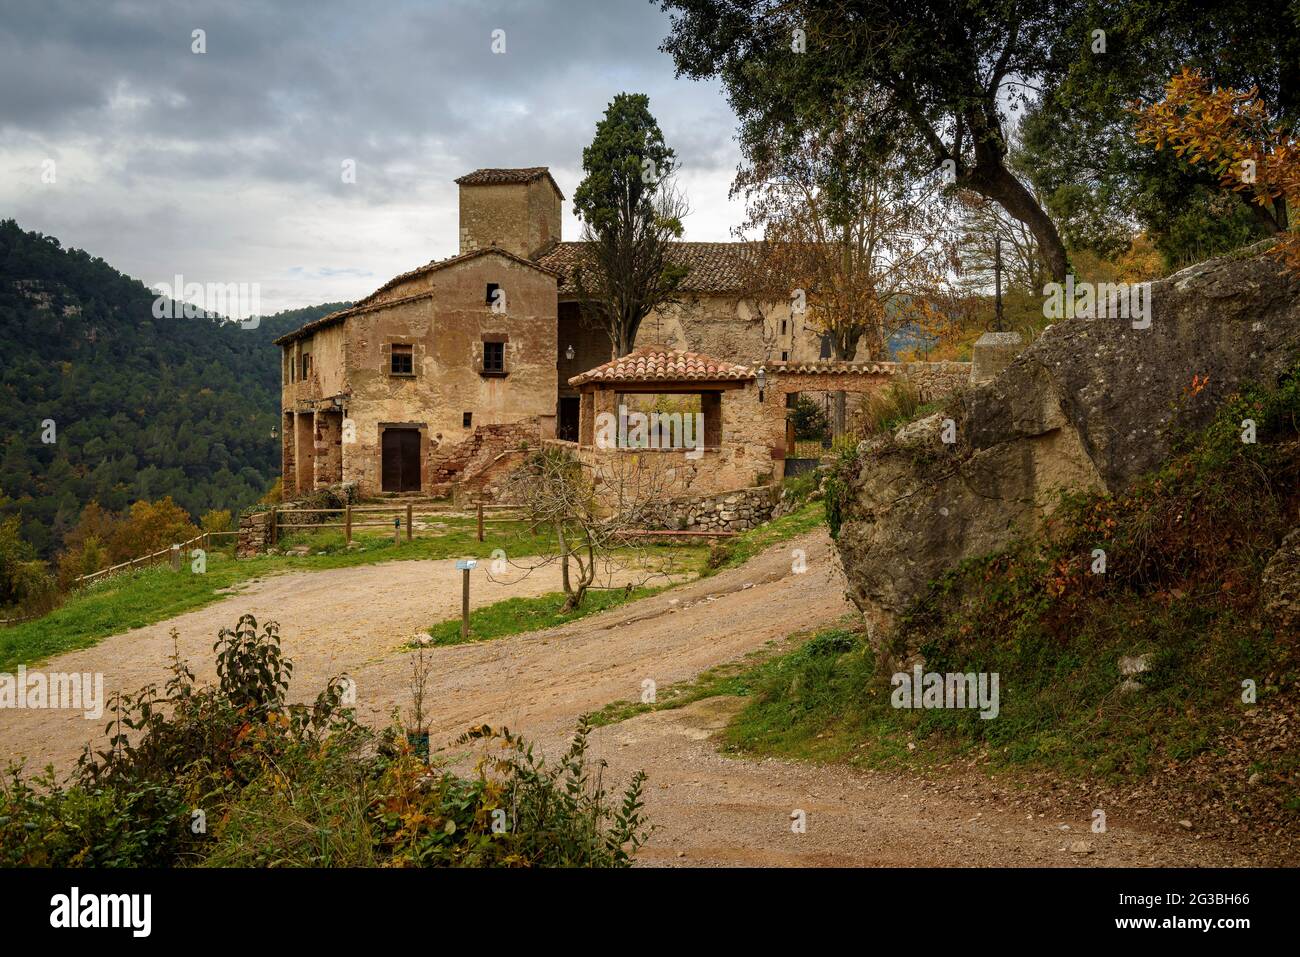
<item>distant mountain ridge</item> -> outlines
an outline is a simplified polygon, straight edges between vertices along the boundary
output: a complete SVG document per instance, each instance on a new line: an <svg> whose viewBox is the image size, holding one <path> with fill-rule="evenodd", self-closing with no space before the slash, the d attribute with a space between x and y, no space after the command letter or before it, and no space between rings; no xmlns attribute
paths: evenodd
<svg viewBox="0 0 1300 957"><path fill-rule="evenodd" d="M2 220L0 232L0 515L21 515L23 536L44 556L53 554L90 500L116 512L136 500L170 496L196 518L212 508L236 510L259 499L279 472L279 442L270 435L279 422L280 354L272 339L350 303L331 303L264 316L254 328L216 318L155 319L153 290L82 250L64 249L56 238L21 229L14 220Z"/></svg>

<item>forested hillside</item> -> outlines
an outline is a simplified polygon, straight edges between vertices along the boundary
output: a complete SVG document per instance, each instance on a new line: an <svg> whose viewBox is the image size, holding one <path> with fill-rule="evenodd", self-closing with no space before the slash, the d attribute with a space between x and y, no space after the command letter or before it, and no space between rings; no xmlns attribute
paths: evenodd
<svg viewBox="0 0 1300 957"><path fill-rule="evenodd" d="M196 518L211 509L238 509L262 496L279 471L279 442L270 435L279 418L279 351L271 341L285 331L340 307L339 303L288 311L262 319L256 328L210 318L154 319L154 295L145 285L83 251L63 248L56 238L22 230L12 219L0 224L0 516L20 516L22 536L44 557L52 556L91 500L116 513L138 500L171 497ZM53 442L48 441L47 419L54 423Z"/></svg>

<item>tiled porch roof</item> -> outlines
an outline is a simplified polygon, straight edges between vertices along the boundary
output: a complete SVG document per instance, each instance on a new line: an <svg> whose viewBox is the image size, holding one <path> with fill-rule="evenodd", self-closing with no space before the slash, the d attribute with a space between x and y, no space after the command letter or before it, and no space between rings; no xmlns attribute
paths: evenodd
<svg viewBox="0 0 1300 957"><path fill-rule="evenodd" d="M605 382L625 384L650 384L667 381L702 381L747 380L756 377L753 369L697 353L665 350L658 348L643 348L598 366L568 380L570 385L577 386L592 382Z"/></svg>

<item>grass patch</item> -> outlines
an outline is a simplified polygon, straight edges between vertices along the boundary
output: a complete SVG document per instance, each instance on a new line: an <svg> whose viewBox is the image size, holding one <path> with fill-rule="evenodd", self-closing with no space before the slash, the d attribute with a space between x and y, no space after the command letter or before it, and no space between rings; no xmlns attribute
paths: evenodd
<svg viewBox="0 0 1300 957"><path fill-rule="evenodd" d="M308 546L310 555L264 555L238 560L222 552L209 552L204 574L191 573L188 559L177 573L162 565L116 575L70 595L60 607L45 617L0 630L0 670L11 670L19 664L32 664L61 653L91 646L111 635L156 623L221 600L243 583L271 575L357 566L392 561L468 558L489 559L493 550L501 547L512 554L545 553L553 547L550 533L532 534L526 522L506 522L486 525L484 542L477 542L475 517L439 518L439 529L419 531L412 542L395 543L391 534L354 534L354 548L348 549L340 529L306 530L280 539L280 549ZM728 543L728 556L718 568L741 565L764 547L810 530L820 523L820 503L811 503L801 510L736 537ZM669 549L688 570L705 570L703 546L656 543L650 550ZM592 605L594 611L612 606L614 592L592 592L587 601L612 603ZM573 619L568 617L518 630L533 630ZM642 597L653 592L642 589L631 597ZM471 616L472 633L479 633ZM493 627L485 622L484 635Z"/></svg>
<svg viewBox="0 0 1300 957"><path fill-rule="evenodd" d="M756 555L771 546L809 532L826 522L825 511L822 501L808 502L795 511L752 529L746 530L734 538L720 542L711 549L706 575L723 569L737 567L746 563Z"/></svg>
<svg viewBox="0 0 1300 957"><path fill-rule="evenodd" d="M735 661L723 663L706 670L692 679L657 690L654 703L625 700L614 702L587 716L592 728L617 723L647 712L679 708L710 697L727 696L747 696L753 694L790 649L810 639L812 633L800 633L779 641L773 641Z"/></svg>
<svg viewBox="0 0 1300 957"><path fill-rule="evenodd" d="M463 640L460 633L461 619L443 621L428 630L436 647L483 641L559 626L659 592L670 585L629 590L623 588L588 591L581 606L568 612L562 611L566 596L560 591L534 597L515 597L471 610L469 636Z"/></svg>
<svg viewBox="0 0 1300 957"><path fill-rule="evenodd" d="M529 598L513 598L481 607L471 612L469 642L488 640L562 625L597 612L656 594L675 585L634 589L630 594L625 589L590 590L581 608L561 614L564 597L560 592ZM651 552L661 549L670 550L678 567L703 577L727 568L738 567L766 548L812 530L825 521L821 502L809 502L795 512L745 532L706 551L702 546L659 543L649 546ZM429 629L435 646L463 644L460 634L460 619L443 621Z"/></svg>

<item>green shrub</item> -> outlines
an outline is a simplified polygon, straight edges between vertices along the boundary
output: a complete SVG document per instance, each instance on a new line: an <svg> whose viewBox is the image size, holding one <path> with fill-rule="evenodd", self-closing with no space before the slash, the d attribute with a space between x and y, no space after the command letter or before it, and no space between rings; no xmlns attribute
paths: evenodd
<svg viewBox="0 0 1300 957"><path fill-rule="evenodd" d="M28 782L17 767L10 766L6 779L0 779L0 867L147 867L168 865L174 856L174 839L187 815L176 789L154 786L126 789L106 787L60 787L50 771Z"/></svg>
<svg viewBox="0 0 1300 957"><path fill-rule="evenodd" d="M859 458L856 448L843 448L836 459L827 469L824 487L824 507L830 535L833 539L837 538L844 519L852 484L858 470Z"/></svg>
<svg viewBox="0 0 1300 957"><path fill-rule="evenodd" d="M793 425L796 440L821 440L831 432L831 424L825 408L822 404L804 395L799 395L789 414Z"/></svg>
<svg viewBox="0 0 1300 957"><path fill-rule="evenodd" d="M915 418L924 407L919 389L907 379L894 381L884 389L864 395L859 402L856 418L859 431L862 436L869 437L893 431L899 426Z"/></svg>
<svg viewBox="0 0 1300 957"><path fill-rule="evenodd" d="M415 756L405 730L395 725L380 732L361 726L345 703L349 685L344 675L333 678L312 705L287 703L292 663L281 654L278 625L244 616L215 642L218 685L198 687L189 668L174 655L167 685L110 698L107 748L86 748L70 783L57 784L51 774L28 781L13 765L0 785L0 866L624 866L648 834L643 813L644 774L635 775L618 804L611 804L602 784L603 762L592 766L586 757L588 724L583 720L568 752L551 768L519 737L483 726L467 734L460 743L483 743L498 751L484 756L474 778L462 778Z"/></svg>
<svg viewBox="0 0 1300 957"><path fill-rule="evenodd" d="M725 542L714 542L710 546L706 562L708 568L716 570L727 564L732 557L733 551L730 545Z"/></svg>

